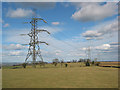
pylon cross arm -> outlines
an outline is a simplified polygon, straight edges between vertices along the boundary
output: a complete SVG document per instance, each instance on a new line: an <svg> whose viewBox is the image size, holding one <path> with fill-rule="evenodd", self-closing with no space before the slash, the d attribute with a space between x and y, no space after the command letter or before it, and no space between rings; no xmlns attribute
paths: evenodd
<svg viewBox="0 0 120 90"><path fill-rule="evenodd" d="M50 45L48 43L41 41L37 41L40 43L45 43L46 45Z"/></svg>
<svg viewBox="0 0 120 90"><path fill-rule="evenodd" d="M49 34L51 33L46 30L35 30L38 32L42 32L43 31L48 33Z"/></svg>
<svg viewBox="0 0 120 90"><path fill-rule="evenodd" d="M44 19L40 18L32 18L35 20L42 20L46 23L47 23Z"/></svg>

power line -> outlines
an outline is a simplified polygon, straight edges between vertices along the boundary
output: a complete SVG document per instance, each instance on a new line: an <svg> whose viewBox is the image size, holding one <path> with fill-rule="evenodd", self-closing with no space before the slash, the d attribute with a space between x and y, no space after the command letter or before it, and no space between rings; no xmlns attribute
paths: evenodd
<svg viewBox="0 0 120 90"><path fill-rule="evenodd" d="M62 40L60 40L61 42L69 46L70 47L71 47L78 51L80 49L75 47L75 46L68 43ZM55 36L51 35L49 36L53 36L53 37ZM60 38L59 37L59 39L60 39Z"/></svg>

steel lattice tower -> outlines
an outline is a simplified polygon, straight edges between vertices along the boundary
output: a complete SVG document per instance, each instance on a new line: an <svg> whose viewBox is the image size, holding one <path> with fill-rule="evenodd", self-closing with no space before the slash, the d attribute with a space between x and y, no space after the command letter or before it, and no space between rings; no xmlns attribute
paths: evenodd
<svg viewBox="0 0 120 90"><path fill-rule="evenodd" d="M91 42L91 39L87 39L88 42L89 40L88 44L88 48L86 48L86 54L88 60L89 58L90 62L92 58L91 57L91 44L90 46Z"/></svg>
<svg viewBox="0 0 120 90"><path fill-rule="evenodd" d="M43 32L48 32L46 33L51 34L46 30L38 30L37 28L37 24L38 20L42 21L46 23L47 23L44 19L40 18L39 18L33 17L35 18L32 18L31 22L27 22L25 23L30 23L32 27L31 30L31 32L27 34L30 38L30 43L26 45L29 45L28 53L25 60L25 62L26 64L28 59L31 55L32 57L32 62L34 69L36 66L36 60L37 56L40 57L42 63L44 63L43 60L40 49L40 43L46 43L44 44L48 45L48 43L44 42L38 40L38 33ZM27 35L25 34L20 34L23 35Z"/></svg>

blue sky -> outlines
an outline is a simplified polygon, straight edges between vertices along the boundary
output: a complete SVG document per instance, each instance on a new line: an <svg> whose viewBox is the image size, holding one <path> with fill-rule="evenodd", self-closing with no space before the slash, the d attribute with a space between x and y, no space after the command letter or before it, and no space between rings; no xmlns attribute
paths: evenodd
<svg viewBox="0 0 120 90"><path fill-rule="evenodd" d="M21 2L17 3L3 2L2 5L2 21L1 19L2 27L2 33L3 41L2 39L3 49L3 62L23 62L25 59L27 52L28 46L24 46L21 44L28 43L29 43L29 37L27 36L20 36L20 34L25 33L29 33L30 31L30 24L26 24L23 22L29 22L31 17L33 16L33 12L34 12L33 8L37 8L36 13L37 17L40 17L44 19L49 23L47 24L46 24L42 22L38 22L38 28L43 29L47 29L51 34L50 36L45 33L43 33L39 34L39 39L43 41L49 42L49 46L41 45L42 53L43 57L45 61L51 61L55 58L67 60L71 60L75 59L78 60L81 58L87 58L86 54L88 46L92 47L91 48L91 57L93 61L96 57L99 60L116 60L118 59L117 50L118 45L119 47L118 38L118 12L118 8L117 3L113 2L103 2L99 3L91 2L90 3L84 2L77 3L69 2L55 2L51 3L47 2L46 3L36 2L38 3L33 2L29 3L30 2L22 3ZM98 55L100 55L99 59Z"/></svg>

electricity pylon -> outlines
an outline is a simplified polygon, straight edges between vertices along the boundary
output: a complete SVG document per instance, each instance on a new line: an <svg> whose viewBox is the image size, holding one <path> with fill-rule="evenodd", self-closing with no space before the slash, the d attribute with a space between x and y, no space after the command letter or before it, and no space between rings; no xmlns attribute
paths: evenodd
<svg viewBox="0 0 120 90"><path fill-rule="evenodd" d="M28 53L25 60L25 62L26 64L28 59L31 55L32 57L32 63L34 68L36 68L36 60L37 56L39 56L41 60L42 63L44 63L43 60L40 49L40 45L38 44L42 43L46 43L44 44L48 45L48 43L41 41L38 40L38 33L43 32L48 32L46 33L51 34L46 30L38 30L37 28L37 24L38 20L42 20L43 22L47 23L44 19L40 18L39 18L33 17L35 18L32 18L31 22L27 22L25 23L30 23L32 27L31 30L31 32L27 34L20 34L23 35L28 35L30 38L30 43L25 45L29 45Z"/></svg>
<svg viewBox="0 0 120 90"><path fill-rule="evenodd" d="M91 62L91 45L90 47L91 42L90 41L92 40L90 39L85 39L90 42L90 43L87 44L89 45L87 49L86 47L87 60L88 58Z"/></svg>
<svg viewBox="0 0 120 90"><path fill-rule="evenodd" d="M91 60L91 49L90 45L87 49L87 53L88 51L87 55L89 60Z"/></svg>

